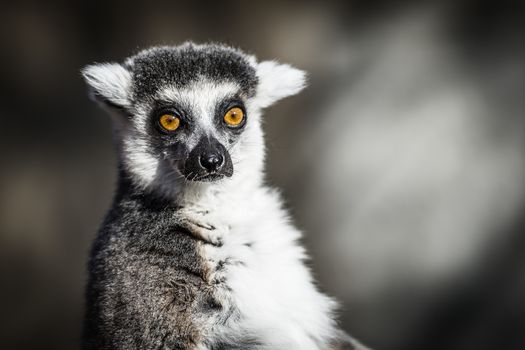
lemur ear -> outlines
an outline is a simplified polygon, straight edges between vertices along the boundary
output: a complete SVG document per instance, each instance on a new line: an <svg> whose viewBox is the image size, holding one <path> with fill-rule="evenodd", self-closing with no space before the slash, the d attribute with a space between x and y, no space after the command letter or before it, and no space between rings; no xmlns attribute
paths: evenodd
<svg viewBox="0 0 525 350"><path fill-rule="evenodd" d="M120 64L114 63L104 63L86 66L81 72L86 82L90 87L92 95L95 99L108 105L113 107L124 108L129 105L129 95L131 83L131 75L130 71Z"/></svg>
<svg viewBox="0 0 525 350"><path fill-rule="evenodd" d="M273 61L264 61L257 64L256 70L259 81L256 97L259 105L262 108L267 107L279 100L288 96L294 95L300 92L306 85L306 73L289 65L280 63Z"/></svg>

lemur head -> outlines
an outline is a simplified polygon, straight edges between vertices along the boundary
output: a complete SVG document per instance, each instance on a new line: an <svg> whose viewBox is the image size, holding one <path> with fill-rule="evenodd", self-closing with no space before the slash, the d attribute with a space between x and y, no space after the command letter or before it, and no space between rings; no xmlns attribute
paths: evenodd
<svg viewBox="0 0 525 350"><path fill-rule="evenodd" d="M257 62L255 58L230 47L216 44L199 45L192 43L186 43L179 46L167 47L153 47L129 58L123 63L106 63L90 65L83 69L82 73L94 96L114 118L122 171L137 185L145 189L158 190L167 194L175 193L185 186L207 186L226 181L258 181L262 170L264 151L260 121L261 110L282 98L298 93L305 86L305 76L303 72L289 66L271 61Z"/></svg>

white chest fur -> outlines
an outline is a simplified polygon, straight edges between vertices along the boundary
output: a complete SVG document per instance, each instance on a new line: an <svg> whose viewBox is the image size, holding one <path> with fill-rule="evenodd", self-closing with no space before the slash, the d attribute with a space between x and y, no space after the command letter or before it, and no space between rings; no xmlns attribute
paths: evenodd
<svg viewBox="0 0 525 350"><path fill-rule="evenodd" d="M229 318L225 324L214 323L210 324L208 337L229 338L229 334L253 334L265 344L266 349L324 349L329 339L333 337L335 326L330 314L336 303L316 290L309 271L303 262L306 256L304 250L297 242L301 233L289 223L285 212L281 207L278 195L265 189L261 188L242 198L229 195L216 195L200 200L193 205L207 212L206 218L208 223L218 228L215 233L223 244L219 247L204 244L202 254L215 268L219 263L222 268L215 270L212 277L223 281L217 288L217 293L222 303L228 308L235 310L236 317Z"/></svg>

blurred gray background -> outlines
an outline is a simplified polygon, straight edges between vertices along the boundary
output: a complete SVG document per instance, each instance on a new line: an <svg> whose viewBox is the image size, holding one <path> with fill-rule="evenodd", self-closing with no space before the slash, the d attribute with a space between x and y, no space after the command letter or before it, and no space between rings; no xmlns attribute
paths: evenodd
<svg viewBox="0 0 525 350"><path fill-rule="evenodd" d="M116 175L110 121L88 98L78 70L91 62L116 61L153 44L176 44L186 40L227 42L257 55L261 59L278 59L310 72L310 87L299 96L288 99L266 111L265 127L268 146L268 182L281 188L297 225L302 228L321 289L341 300L341 322L344 328L374 348L388 350L525 349L525 235L524 228L525 178L525 11L520 1L442 1L438 2L349 0L314 2L251 1L135 2L128 1L28 2L22 0L0 5L0 165L0 340L3 349L76 349L80 336L87 255L90 243L111 201Z"/></svg>

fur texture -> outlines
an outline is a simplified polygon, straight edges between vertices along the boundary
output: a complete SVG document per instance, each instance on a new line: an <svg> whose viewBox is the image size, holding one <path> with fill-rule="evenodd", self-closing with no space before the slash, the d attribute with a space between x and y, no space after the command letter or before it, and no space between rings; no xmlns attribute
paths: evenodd
<svg viewBox="0 0 525 350"><path fill-rule="evenodd" d="M114 115L120 169L117 195L93 246L90 263L84 345L88 349L351 349L356 344L337 329L333 314L335 302L317 290L311 275L304 263L306 253L298 243L301 234L290 222L277 193L263 184L264 143L260 120L261 109L284 97L298 93L305 85L305 74L294 68L274 62L257 63L256 59L232 48L216 44L200 45L188 43L179 46L154 48L139 53L122 64L107 64L88 66L82 72L95 98ZM207 182L196 181L185 171L201 148L218 144L223 155L231 158L231 172ZM181 118L181 128L168 135L159 132L156 117L167 108ZM242 128L228 128L222 121L222 115L233 105L242 108L247 116Z"/></svg>

